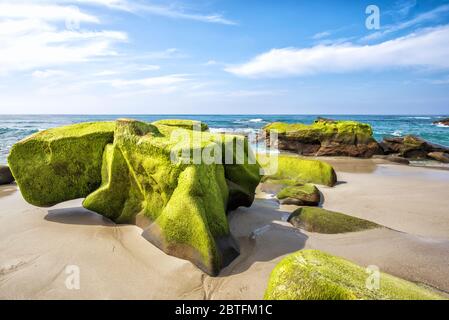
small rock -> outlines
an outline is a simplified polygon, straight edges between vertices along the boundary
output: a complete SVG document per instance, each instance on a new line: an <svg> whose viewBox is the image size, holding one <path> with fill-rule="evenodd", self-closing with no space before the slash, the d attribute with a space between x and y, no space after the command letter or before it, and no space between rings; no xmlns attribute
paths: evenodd
<svg viewBox="0 0 449 320"><path fill-rule="evenodd" d="M440 152L431 152L427 154L427 156L435 160L445 163L449 163L449 155L448 153Z"/></svg>
<svg viewBox="0 0 449 320"><path fill-rule="evenodd" d="M445 118L437 121L434 121L433 124L438 124L446 126L449 126L449 118Z"/></svg>
<svg viewBox="0 0 449 320"><path fill-rule="evenodd" d="M9 184L13 182L14 180L14 178L8 166L2 165L0 165L0 185Z"/></svg>
<svg viewBox="0 0 449 320"><path fill-rule="evenodd" d="M335 123L336 121L336 120L328 118L322 117L317 117L317 120L316 118L315 123L320 122L324 122Z"/></svg>
<svg viewBox="0 0 449 320"><path fill-rule="evenodd" d="M277 195L278 200L281 204L290 205L295 205L302 206L300 205L316 206L320 203L320 193L318 189L312 184L305 184L301 185L290 186L283 188Z"/></svg>

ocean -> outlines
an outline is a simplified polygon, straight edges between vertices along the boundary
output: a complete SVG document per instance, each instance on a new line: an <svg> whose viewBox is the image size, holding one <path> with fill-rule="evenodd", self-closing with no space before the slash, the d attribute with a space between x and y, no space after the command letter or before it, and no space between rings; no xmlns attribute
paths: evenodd
<svg viewBox="0 0 449 320"><path fill-rule="evenodd" d="M131 118L150 122L161 119L178 118L199 120L207 123L212 131L223 131L230 132L234 131L257 132L268 123L278 121L293 123L297 122L306 123L312 123L319 116L340 120L353 120L368 123L373 127L374 135L377 140L381 140L385 137L412 134L419 136L431 142L449 147L449 127L439 126L431 123L437 120L449 116L447 115L424 116L418 115L0 115L0 164L4 164L10 149L14 143L32 134L49 128L83 122L107 120L113 120L119 118Z"/></svg>

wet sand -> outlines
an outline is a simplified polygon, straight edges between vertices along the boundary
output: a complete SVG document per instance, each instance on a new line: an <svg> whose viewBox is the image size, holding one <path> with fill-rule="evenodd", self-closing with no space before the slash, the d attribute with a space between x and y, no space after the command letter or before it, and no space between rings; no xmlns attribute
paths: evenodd
<svg viewBox="0 0 449 320"><path fill-rule="evenodd" d="M5 299L209 299L261 299L272 269L287 254L305 248L320 249L346 258L363 266L376 265L383 271L449 293L449 196L449 172L439 170L384 164L369 160L326 159L335 165L340 182L335 188L319 187L325 198L323 208L337 210L382 224L387 228L337 235L323 235L295 229L285 220L295 206L280 206L267 195L260 193L252 207L238 209L229 215L231 231L241 245L241 255L214 279L199 271L189 262L166 255L141 237L141 229L131 225L117 225L97 214L80 207L81 200L70 201L51 208L37 208L25 203L15 186L0 186L0 298ZM65 284L68 275L65 271L68 264L80 266L80 290L68 290Z"/></svg>

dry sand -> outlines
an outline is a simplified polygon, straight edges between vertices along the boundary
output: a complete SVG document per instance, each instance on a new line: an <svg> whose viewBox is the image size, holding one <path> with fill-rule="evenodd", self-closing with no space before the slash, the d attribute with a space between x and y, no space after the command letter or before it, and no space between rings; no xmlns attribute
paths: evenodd
<svg viewBox="0 0 449 320"><path fill-rule="evenodd" d="M335 165L341 183L333 188L320 187L325 197L324 207L374 221L389 228L339 235L321 235L298 230L285 221L293 206L278 206L275 201L261 193L251 208L240 208L229 215L231 228L241 247L241 255L217 277L213 278L202 273L189 262L166 255L141 237L141 228L129 225L116 225L96 214L80 207L81 200L71 201L49 209L37 208L25 203L15 186L0 187L0 298L57 299L262 299L271 270L285 255L303 248L320 249L349 259L363 266L375 265L385 272L444 291L449 293L449 171L380 164L370 160L326 159ZM66 286L66 265L79 265L81 280L79 290L68 290Z"/></svg>

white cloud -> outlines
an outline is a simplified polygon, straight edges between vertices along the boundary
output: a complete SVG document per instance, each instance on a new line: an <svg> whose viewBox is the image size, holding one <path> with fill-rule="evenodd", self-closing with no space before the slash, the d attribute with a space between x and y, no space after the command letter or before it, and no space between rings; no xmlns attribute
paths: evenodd
<svg viewBox="0 0 449 320"><path fill-rule="evenodd" d="M61 6L57 5L28 3L14 2L0 2L0 18L17 19L17 18L36 19L47 21L72 21L94 23L100 23L98 17L80 11L77 7L71 6Z"/></svg>
<svg viewBox="0 0 449 320"><path fill-rule="evenodd" d="M210 60L205 63L203 64L206 66L210 66L219 64L218 63L218 62L214 60Z"/></svg>
<svg viewBox="0 0 449 320"><path fill-rule="evenodd" d="M89 32L59 31L55 30L51 31L34 30L27 33L18 35L13 33L6 35L0 34L0 73L4 73L10 71L16 71L69 64L88 61L94 58L108 56L118 54L112 49L112 44L118 41L124 41L128 38L125 33L108 31ZM26 20L23 25L29 25Z"/></svg>
<svg viewBox="0 0 449 320"><path fill-rule="evenodd" d="M108 83L117 88L136 87L156 88L175 85L188 81L187 75L181 74L175 74L169 75L154 77L150 77L137 79L122 79L106 80L105 83Z"/></svg>
<svg viewBox="0 0 449 320"><path fill-rule="evenodd" d="M121 72L114 70L102 70L104 71L99 71L92 74L92 76L97 77L106 77L119 74Z"/></svg>
<svg viewBox="0 0 449 320"><path fill-rule="evenodd" d="M66 71L60 70L56 70L48 69L46 70L37 70L32 73L32 77L34 78L41 79L46 79L56 77L64 76L68 74Z"/></svg>
<svg viewBox="0 0 449 320"><path fill-rule="evenodd" d="M175 59L181 58L185 58L187 56L186 55L176 48L168 48L168 49L160 51L156 51L148 52L136 55L133 55L129 58L133 60L149 60L147 59L154 60Z"/></svg>
<svg viewBox="0 0 449 320"><path fill-rule="evenodd" d="M417 0L403 0L401 1L396 1L393 6L391 10L383 11L382 14L391 16L395 19L400 19L405 17L409 15L409 14L412 10L417 4Z"/></svg>
<svg viewBox="0 0 449 320"><path fill-rule="evenodd" d="M329 46L320 45L309 48L293 48L273 49L256 57L244 64L226 68L225 70L236 75L246 77L281 77L316 74L321 73L340 73L370 70L380 70L389 68L410 67L449 68L449 25L427 29L410 35L374 45L366 45L362 46L349 43Z"/></svg>
<svg viewBox="0 0 449 320"><path fill-rule="evenodd" d="M237 23L224 17L223 15L214 13L207 14L188 12L179 7L174 4L168 6L158 5L134 1L128 0L58 0L61 2L79 4L83 4L105 6L111 9L115 9L138 14L145 14L161 16L176 19L190 20L209 23L229 25L236 25Z"/></svg>
<svg viewBox="0 0 449 320"><path fill-rule="evenodd" d="M312 39L317 40L324 38L325 38L331 35L331 32L327 31L323 31L325 32L320 32L315 34L315 35L312 36Z"/></svg>
<svg viewBox="0 0 449 320"><path fill-rule="evenodd" d="M277 90L239 90L235 91L232 91L227 94L228 96L233 97L249 97L278 96L283 94L287 91Z"/></svg>
<svg viewBox="0 0 449 320"><path fill-rule="evenodd" d="M139 71L155 71L160 69L160 66L158 65L139 65L141 66L136 66L136 70Z"/></svg>
<svg viewBox="0 0 449 320"><path fill-rule="evenodd" d="M229 25L236 25L237 23L231 20L225 18L219 14L203 14L189 13L169 7L156 6L150 5L141 5L137 6L138 10L151 14L163 16L176 19L184 19L198 21L203 22L220 24Z"/></svg>
<svg viewBox="0 0 449 320"><path fill-rule="evenodd" d="M91 74L92 76L97 77L107 77L116 75L121 74L126 74L139 72L143 72L160 70L160 66L158 65L149 65L129 64L124 64L126 65L110 66L113 68L109 69L106 69L100 70Z"/></svg>
<svg viewBox="0 0 449 320"><path fill-rule="evenodd" d="M0 1L0 75L4 75L10 72L34 69L43 69L51 67L89 61L95 58L116 55L114 45L118 42L127 41L127 34L119 31L104 30L94 31L83 29L67 29L65 24L60 22L77 22L100 23L100 19L95 16L81 11L75 7L41 3L36 5L37 1Z"/></svg>

